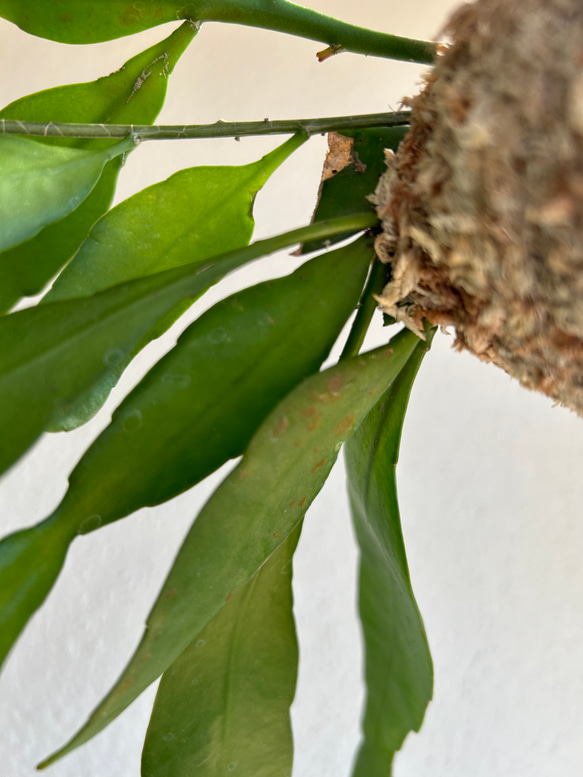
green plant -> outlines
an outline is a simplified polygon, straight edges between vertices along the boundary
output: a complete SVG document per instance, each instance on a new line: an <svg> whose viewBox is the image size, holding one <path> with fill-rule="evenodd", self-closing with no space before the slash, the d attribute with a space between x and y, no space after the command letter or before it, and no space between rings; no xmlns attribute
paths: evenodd
<svg viewBox="0 0 583 777"><path fill-rule="evenodd" d="M353 773L365 777L390 773L393 757L409 732L420 727L432 690L432 668L423 626L410 585L399 522L394 474L403 420L411 386L435 330L425 323L424 341L405 329L380 348L357 357L386 278L385 266L374 260L373 240L379 224L369 199L384 168L384 148L397 150L409 124L409 112L327 120L242 123L183 128L150 128L164 100L166 78L204 21L225 21L264 27L324 41L323 60L344 50L430 64L434 45L356 29L284 2L140 3L130 7L112 0L87 11L83 2L29 3L0 2L0 14L32 33L67 43L96 42L179 18L187 20L165 40L132 60L107 79L24 97L0 112L0 165L1 272L0 369L0 470L6 471L44 431L74 430L97 413L133 358L174 323L196 299L232 271L283 247L299 245L304 253L318 252L286 278L257 285L222 300L188 326L176 345L120 404L112 419L71 473L68 494L45 522L7 537L0 545L0 657L5 658L32 613L40 606L58 576L71 541L148 506L163 503L203 480L225 462L243 456L200 512L153 607L141 644L119 681L80 733L44 766L93 737L162 674L142 759L143 777L209 774L290 775L293 762L288 710L294 693L297 659L289 573L304 516L346 441L350 496L362 561L360 602L366 648L368 692L363 741ZM269 154L244 167L189 167L108 210L123 159L139 142L161 138L241 136L277 132L295 135ZM312 134L330 130L341 163L331 156L312 225L251 244L253 199L272 173ZM320 373L320 368L354 309L358 310L339 363ZM10 312L20 299L40 292L58 275L42 302L22 312Z"/></svg>

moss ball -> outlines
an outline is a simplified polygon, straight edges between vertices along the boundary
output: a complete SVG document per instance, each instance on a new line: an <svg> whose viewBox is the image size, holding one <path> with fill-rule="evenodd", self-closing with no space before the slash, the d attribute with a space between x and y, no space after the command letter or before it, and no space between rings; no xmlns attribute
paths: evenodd
<svg viewBox="0 0 583 777"><path fill-rule="evenodd" d="M448 43L441 48L433 71L427 76L421 94L406 102L412 109L411 128L395 156L387 151L387 171L380 181L374 197L384 230L376 242L380 258L391 265L390 280L379 300L383 310L420 332L423 318L455 330L457 346L501 367L530 389L541 391L583 416L583 2L579 0L479 0L458 9L445 28Z"/></svg>

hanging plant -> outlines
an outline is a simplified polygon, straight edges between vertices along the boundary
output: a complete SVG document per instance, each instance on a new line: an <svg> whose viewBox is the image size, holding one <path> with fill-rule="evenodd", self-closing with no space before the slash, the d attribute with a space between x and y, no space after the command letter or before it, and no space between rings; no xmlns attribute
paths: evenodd
<svg viewBox="0 0 583 777"><path fill-rule="evenodd" d="M161 676L142 756L142 777L290 776L293 753L289 709L294 696L298 662L291 587L292 560L306 513L345 446L349 496L360 553L359 605L364 641L367 697L354 777L390 775L395 754L411 731L419 731L432 693L433 669L424 627L413 593L400 526L395 477L402 426L412 385L439 326L455 332L455 344L582 415L583 409L583 7L578 0L482 0L463 6L446 24L440 46L355 27L282 0L213 0L91 4L76 0L0 0L0 15L34 35L76 45L111 40L177 19L184 20L170 36L96 82L59 87L23 97L0 111L0 471L5 473L45 432L74 430L96 415L132 360L224 276L277 250L294 247L305 260L292 274L226 296L184 328L177 342L126 396L70 474L66 496L44 521L0 541L0 662L5 660L25 626L55 584L73 540L191 489L228 461L240 459L196 517L150 613L140 644L112 689L77 734L40 765L42 769L94 737ZM372 115L157 127L168 77L205 22L238 23L323 41L320 61L346 51L431 65L420 94L406 100L402 111ZM189 167L111 207L123 160L143 141L280 134L292 136L251 165ZM313 221L303 228L252 243L254 198L278 167L313 135L326 132L329 146ZM378 349L362 352L363 342L378 304L387 323L405 325ZM350 332L336 364L322 367L354 311ZM42 293L40 303L23 307L23 299Z"/></svg>

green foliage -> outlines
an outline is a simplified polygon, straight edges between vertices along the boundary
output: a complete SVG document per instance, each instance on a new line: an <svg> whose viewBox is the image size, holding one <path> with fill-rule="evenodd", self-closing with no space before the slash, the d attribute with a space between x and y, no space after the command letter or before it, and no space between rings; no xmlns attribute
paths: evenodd
<svg viewBox="0 0 583 777"><path fill-rule="evenodd" d="M402 426L412 385L428 346L420 342L416 347L404 368L378 404L369 414L357 432L348 442L345 450L349 493L355 529L361 554L359 607L365 642L367 701L363 723L364 740L353 773L354 777L383 777L390 773L393 757L410 731L418 731L432 695L433 675L431 658L424 629L411 586L400 523L396 485L396 470Z"/></svg>
<svg viewBox="0 0 583 777"><path fill-rule="evenodd" d="M70 476L69 490L57 510L36 528L15 533L0 542L0 589L10 606L0 610L0 664L30 616L48 594L62 566L68 546L77 535L92 531L146 506L159 504L192 487L229 459L240 455L268 411L298 382L319 368L358 299L372 253L365 239L350 246L311 260L287 278L255 286L214 306L184 332L175 348L153 368L115 412L111 423L88 450ZM343 282L331 286L328 278L336 272ZM28 581L34 579L34 588L28 592Z"/></svg>
<svg viewBox="0 0 583 777"><path fill-rule="evenodd" d="M78 207L96 185L107 162L131 149L134 144L133 139L125 140L108 149L89 151L68 148L48 147L28 139L4 135L0 140L0 164L2 171L0 182L0 250L7 250L35 236L45 226L63 218Z"/></svg>
<svg viewBox="0 0 583 777"><path fill-rule="evenodd" d="M403 367L419 340L411 332L403 331L394 337L389 346L342 362L303 381L269 414L252 439L241 462L215 492L196 519L178 555L148 618L145 633L133 657L109 694L94 712L88 722L69 743L45 762L45 766L89 740L125 709L137 696L173 663L223 606L229 594L245 585L299 523L322 487L344 442L361 422Z"/></svg>
<svg viewBox="0 0 583 777"><path fill-rule="evenodd" d="M165 40L132 58L119 70L94 82L54 88L21 98L0 111L0 118L26 121L149 124L154 121L164 102L168 78L184 50L196 33L194 26L186 22ZM0 313L6 312L22 297L38 294L75 253L96 221L110 206L123 160L118 156L107 163L99 180L84 201L64 218L43 228L37 236L11 249L0 252ZM102 140L42 138L36 142L85 149L102 149L112 145L112 141Z"/></svg>
<svg viewBox="0 0 583 777"><path fill-rule="evenodd" d="M307 512L347 440L350 495L362 558L360 600L365 642L368 695L363 744L356 767L358 777L389 775L393 756L409 731L418 729L431 694L431 659L409 580L400 527L394 475L402 423L412 383L427 345L404 329L384 347L359 355L385 276L385 267L373 259L377 217L369 198L384 167L384 148L397 148L405 128L339 129L353 143L349 164L323 183L312 225L251 244L254 200L264 183L309 136L302 131L252 165L188 168L139 192L109 211L124 155L135 147L133 124L151 124L163 105L168 76L204 21L240 23L303 36L330 45L323 58L341 49L420 62L432 61L434 45L354 27L283 0L161 0L127 4L126 0L0 0L0 15L33 34L68 43L88 43L115 38L178 19L187 20L165 40L129 60L123 68L92 83L63 86L20 98L0 112L0 120L24 122L128 125L123 141L85 137L0 137L0 475L15 463L45 431L72 430L97 412L133 357L179 318L192 302L234 270L283 248L300 244L302 253L323 251L283 278L256 285L218 302L185 329L176 344L125 398L73 470L64 499L45 521L0 540L0 665L56 581L72 541L148 506L165 502L196 485L227 461L243 457L212 495L192 525L149 616L142 641L116 684L75 737L41 766L49 764L95 736L162 674L143 754L142 777L220 777L232 771L247 777L291 777L293 754L290 716L298 665L291 584L292 559ZM340 360L322 372L322 366L354 310L356 314ZM39 293L57 275L53 286L38 305L9 313L22 298ZM351 239L331 252L330 243Z"/></svg>
<svg viewBox="0 0 583 777"><path fill-rule="evenodd" d="M244 777L290 777L292 772L293 746L289 709L294 696L297 674L298 652L292 608L293 600L291 588L292 560L301 529L300 523L248 583L230 596L226 604L162 677L147 734L142 759L142 777L188 777L195 768L202 777L210 777L235 771Z"/></svg>
<svg viewBox="0 0 583 777"><path fill-rule="evenodd" d="M302 132L254 164L238 167L204 167L182 170L166 181L147 188L114 208L97 222L73 259L67 266L45 298L45 302L88 296L128 281L187 264L202 264L214 255L247 245L254 229L252 210L256 194L276 169L306 138ZM52 431L70 430L86 422L98 411L132 358L149 342L162 334L194 301L198 295L193 295L170 310L142 337L134 349L124 358L119 360L90 391L83 395L62 415L56 415L50 427Z"/></svg>

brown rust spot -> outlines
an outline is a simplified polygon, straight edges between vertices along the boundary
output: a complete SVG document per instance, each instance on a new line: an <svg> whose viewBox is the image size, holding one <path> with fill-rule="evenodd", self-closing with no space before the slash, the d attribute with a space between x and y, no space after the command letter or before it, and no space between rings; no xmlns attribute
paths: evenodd
<svg viewBox="0 0 583 777"><path fill-rule="evenodd" d="M355 415L349 415L344 418L336 424L335 429L335 434L338 436L345 436L351 430L354 425L355 421Z"/></svg>
<svg viewBox="0 0 583 777"><path fill-rule="evenodd" d="M138 23L140 18L138 13L135 8L130 6L125 9L119 14L119 22L123 25L130 26L134 25Z"/></svg>
<svg viewBox="0 0 583 777"><path fill-rule="evenodd" d="M272 438L277 439L282 434L286 431L289 426L289 419L284 415L272 430Z"/></svg>
<svg viewBox="0 0 583 777"><path fill-rule="evenodd" d="M336 373L328 380L327 385L327 391L334 396L339 396L341 390L344 384L344 379L342 375L338 373Z"/></svg>
<svg viewBox="0 0 583 777"><path fill-rule="evenodd" d="M177 592L175 588L168 590L165 594L165 598L168 600L174 597L176 593Z"/></svg>
<svg viewBox="0 0 583 777"><path fill-rule="evenodd" d="M316 417L311 420L307 427L308 431L314 431L317 427L318 426L321 419L321 415L317 415Z"/></svg>
<svg viewBox="0 0 583 777"><path fill-rule="evenodd" d="M73 17L72 14L68 13L64 13L60 15L60 21L64 24L69 24L73 21Z"/></svg>
<svg viewBox="0 0 583 777"><path fill-rule="evenodd" d="M305 496L298 504L299 507L303 507L305 504L307 499Z"/></svg>
<svg viewBox="0 0 583 777"><path fill-rule="evenodd" d="M325 390L321 393L313 395L315 400L321 403L327 404L336 401L340 396L341 389L344 385L344 377L340 374L337 373L328 379Z"/></svg>
<svg viewBox="0 0 583 777"><path fill-rule="evenodd" d="M326 458L322 458L314 467L313 466L312 473L316 473L318 469L322 467L326 464L327 460Z"/></svg>
<svg viewBox="0 0 583 777"><path fill-rule="evenodd" d="M129 689L134 683L134 678L127 678L119 685L115 691L115 694L118 695L123 693Z"/></svg>
<svg viewBox="0 0 583 777"><path fill-rule="evenodd" d="M229 592L225 598L225 602L230 601L228 600L232 597L233 591Z"/></svg>
<svg viewBox="0 0 583 777"><path fill-rule="evenodd" d="M317 406L311 406L302 410L302 415L306 416L307 417L311 417L317 414L318 412Z"/></svg>

